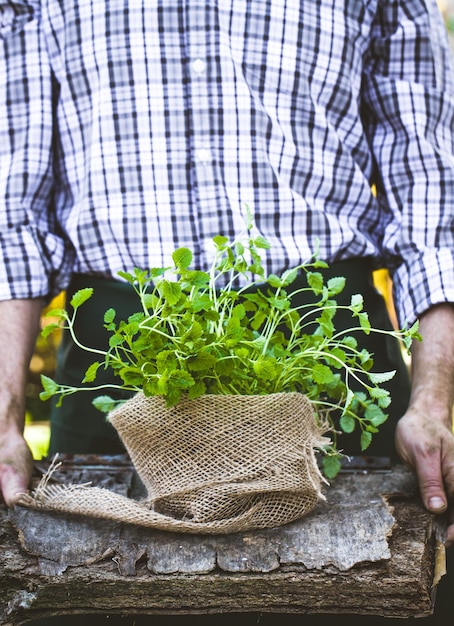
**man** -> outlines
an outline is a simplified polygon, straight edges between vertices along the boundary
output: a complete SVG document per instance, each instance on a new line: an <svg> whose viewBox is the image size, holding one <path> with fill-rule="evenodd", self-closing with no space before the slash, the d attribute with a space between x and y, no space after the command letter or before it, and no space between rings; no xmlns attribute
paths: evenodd
<svg viewBox="0 0 454 626"><path fill-rule="evenodd" d="M186 245L195 251L196 264L204 269L209 261L209 242L215 234L235 235L243 228L243 204L251 205L257 227L273 246L267 262L268 271L279 272L309 257L319 242L320 254L330 265L350 261L368 273L372 267L388 267L393 277L395 301L400 323L419 321L423 341L412 348L412 388L409 406L396 428L396 447L403 461L416 470L425 507L436 513L446 512L454 498L454 438L451 431L454 384L454 164L453 152L454 80L446 32L434 0L237 0L215 1L153 0L149 2L32 0L0 3L3 14L0 59L0 348L5 356L0 365L0 486L8 505L28 486L32 459L22 437L25 379L43 302L76 280L116 280L118 271L161 266L176 247ZM454 521L452 517L446 544L454 543Z"/></svg>

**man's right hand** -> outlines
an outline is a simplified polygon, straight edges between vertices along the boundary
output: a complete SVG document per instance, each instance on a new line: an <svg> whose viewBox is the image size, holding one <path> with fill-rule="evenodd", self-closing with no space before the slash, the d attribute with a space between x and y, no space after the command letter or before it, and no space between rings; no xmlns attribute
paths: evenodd
<svg viewBox="0 0 454 626"><path fill-rule="evenodd" d="M20 494L26 492L29 485L33 467L33 459L32 454L24 438L15 425L12 428L4 429L0 434L0 495L7 506L12 506L17 500Z"/></svg>

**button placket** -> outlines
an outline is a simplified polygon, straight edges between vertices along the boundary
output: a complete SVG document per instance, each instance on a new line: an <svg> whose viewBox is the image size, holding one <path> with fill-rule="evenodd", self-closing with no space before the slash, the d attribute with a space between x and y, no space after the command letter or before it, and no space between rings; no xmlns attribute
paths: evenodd
<svg viewBox="0 0 454 626"><path fill-rule="evenodd" d="M195 154L196 160L200 163L201 163L205 165L209 163L210 163L212 157L211 156L211 150L207 147L200 147L196 149Z"/></svg>
<svg viewBox="0 0 454 626"><path fill-rule="evenodd" d="M187 49L189 60L190 81L189 86L191 102L191 120L193 161L192 176L198 204L201 210L212 194L213 185L216 178L216 143L217 139L216 130L216 117L213 113L217 108L217 98L215 92L215 82L212 75L214 68L209 67L209 60L217 58L219 52L218 45L212 35L208 35L208 29L212 30L214 26L213 20L215 11L213 7L207 12L206 2L200 3L196 0L192 0L188 14L191 20L188 24L187 43Z"/></svg>
<svg viewBox="0 0 454 626"><path fill-rule="evenodd" d="M206 68L206 62L203 58L198 57L193 60L191 64L191 68L193 72L196 76L201 76L205 74Z"/></svg>

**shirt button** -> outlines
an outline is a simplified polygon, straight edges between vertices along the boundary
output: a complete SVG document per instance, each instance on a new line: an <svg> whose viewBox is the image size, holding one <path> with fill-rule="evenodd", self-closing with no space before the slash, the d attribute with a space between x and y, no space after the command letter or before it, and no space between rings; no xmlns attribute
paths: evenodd
<svg viewBox="0 0 454 626"><path fill-rule="evenodd" d="M199 75L204 73L206 68L206 63L203 59L199 58L196 58L192 63L192 68L194 72L194 73L199 74Z"/></svg>
<svg viewBox="0 0 454 626"><path fill-rule="evenodd" d="M211 153L210 149L206 148L201 148L196 150L196 160L200 162L206 164L210 162L212 157L211 158Z"/></svg>

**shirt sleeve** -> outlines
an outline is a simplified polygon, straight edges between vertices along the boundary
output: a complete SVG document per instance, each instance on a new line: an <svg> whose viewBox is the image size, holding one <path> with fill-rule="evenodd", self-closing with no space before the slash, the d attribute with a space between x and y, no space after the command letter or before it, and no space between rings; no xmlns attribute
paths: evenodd
<svg viewBox="0 0 454 626"><path fill-rule="evenodd" d="M381 0L372 30L371 46L365 57L363 84L363 120L375 162L375 182L380 211L383 257L393 276L396 306L400 323L411 323L433 304L454 301L454 78L451 53L445 26L435 0Z"/></svg>
<svg viewBox="0 0 454 626"><path fill-rule="evenodd" d="M51 297L59 288L52 286L65 258L64 241L58 233L53 206L53 140L53 103L55 95L52 74L44 40L40 26L39 2L0 2L0 300L18 298Z"/></svg>

